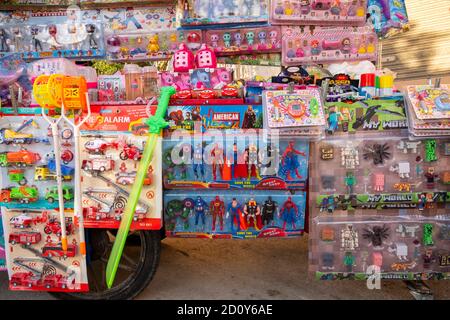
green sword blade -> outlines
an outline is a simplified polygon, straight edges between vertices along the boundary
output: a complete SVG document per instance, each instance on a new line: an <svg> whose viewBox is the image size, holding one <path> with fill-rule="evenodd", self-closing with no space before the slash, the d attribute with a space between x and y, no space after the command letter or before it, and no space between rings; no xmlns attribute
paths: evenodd
<svg viewBox="0 0 450 320"><path fill-rule="evenodd" d="M153 156L154 150L162 129L169 124L164 119L171 95L175 94L176 90L172 87L162 87L157 109L154 116L149 117L146 122L149 126L150 133L146 142L141 160L139 164L135 180L132 187L122 218L106 268L106 280L108 288L112 287L130 228L146 175Z"/></svg>

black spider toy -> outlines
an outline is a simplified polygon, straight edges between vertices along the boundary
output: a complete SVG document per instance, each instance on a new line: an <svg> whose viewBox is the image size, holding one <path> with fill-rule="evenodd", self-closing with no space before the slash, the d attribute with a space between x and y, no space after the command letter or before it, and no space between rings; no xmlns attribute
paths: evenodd
<svg viewBox="0 0 450 320"><path fill-rule="evenodd" d="M375 165L383 164L385 159L386 160L391 157L391 153L389 151L390 148L387 143L383 144L377 144L377 143L372 145L364 147L364 151L363 156L364 160L373 159L374 166Z"/></svg>
<svg viewBox="0 0 450 320"><path fill-rule="evenodd" d="M370 228L367 228L363 229L363 231L362 238L370 240L373 246L376 247L382 246L384 240L386 240L389 236L389 228L384 225L382 226L374 226Z"/></svg>

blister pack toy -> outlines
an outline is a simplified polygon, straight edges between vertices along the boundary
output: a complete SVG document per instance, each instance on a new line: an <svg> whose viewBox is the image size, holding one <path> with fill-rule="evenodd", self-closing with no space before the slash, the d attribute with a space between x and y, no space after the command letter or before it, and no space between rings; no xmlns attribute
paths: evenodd
<svg viewBox="0 0 450 320"><path fill-rule="evenodd" d="M149 111L145 105L135 105L133 106L102 106L82 128L82 135L80 139L82 176L81 178L83 210L86 226L94 228L118 228L132 186L136 177L138 164L141 159L148 127L142 120L148 117L148 113L155 111L153 107ZM135 215L131 226L133 230L140 229L160 230L161 225L162 202L156 195L162 187L162 182L160 177L161 167L161 158L155 157L148 169L140 199L136 208ZM162 148L159 141L156 148Z"/></svg>
<svg viewBox="0 0 450 320"><path fill-rule="evenodd" d="M374 27L376 32L380 37L385 38L409 29L409 22L406 9L405 2L404 0L367 0L367 12L370 16L369 20Z"/></svg>
<svg viewBox="0 0 450 320"><path fill-rule="evenodd" d="M182 11L181 22L181 26L211 25L209 24L235 24L263 22L267 22L269 17L268 12L268 0L221 0L217 1L211 0L181 0L181 7Z"/></svg>
<svg viewBox="0 0 450 320"><path fill-rule="evenodd" d="M345 278L366 279L369 266L375 266L381 269L381 277L403 279L448 277L448 264L438 264L439 256L449 256L447 229L450 217L448 216L450 191L449 176L450 153L446 147L450 145L448 140L439 140L431 139L412 141L405 137L391 137L387 140L379 137L374 138L332 139L315 144L311 163L312 177L310 186L311 198L310 206L312 214L311 255L311 269L322 279L340 279Z"/></svg>
<svg viewBox="0 0 450 320"><path fill-rule="evenodd" d="M166 235L172 237L188 237L228 239L233 238L243 239L252 238L283 237L293 237L302 235L304 226L305 214L305 192L299 192L292 194L281 191L273 191L269 194L264 191L248 191L240 194L230 191L220 191L220 193L209 190L200 192L173 191L165 193L164 200L165 205L164 215L166 223Z"/></svg>
<svg viewBox="0 0 450 320"><path fill-rule="evenodd" d="M200 89L220 89L227 85L231 83L233 79L232 76L232 71L225 68L197 68L189 71L190 75L190 82L191 88L195 90Z"/></svg>
<svg viewBox="0 0 450 320"><path fill-rule="evenodd" d="M330 24L337 25L346 25L350 26L361 25L365 24L367 1L365 0L313 0L273 0L271 3L271 13L270 17L271 23L276 24L303 25L326 25Z"/></svg>
<svg viewBox="0 0 450 320"><path fill-rule="evenodd" d="M109 59L114 60L138 61L141 60L161 60L168 59L178 50L180 43L185 43L190 50L198 50L202 42L202 32L199 30L192 30L186 31L174 30L170 31L162 30L157 32L153 31L144 34L140 33L122 33L117 31L113 34L106 36L106 51Z"/></svg>
<svg viewBox="0 0 450 320"><path fill-rule="evenodd" d="M308 170L308 164L309 146L307 142L290 139L277 140L257 136L254 131L232 131L225 135L217 130L210 130L201 138L189 135L175 133L165 138L163 146L163 166L164 186L169 189L197 188L224 189L270 189L281 190L292 189L303 190L306 185Z"/></svg>
<svg viewBox="0 0 450 320"><path fill-rule="evenodd" d="M379 134L384 133L391 136L393 131L399 134L406 132L408 125L406 117L404 99L402 95L388 98L376 99L353 100L330 102L325 103L325 115L327 120L326 133L330 135L349 134L354 134L360 132L376 132Z"/></svg>
<svg viewBox="0 0 450 320"><path fill-rule="evenodd" d="M169 125L166 131L171 132L180 129L191 133L195 130L202 132L213 129L223 130L228 129L262 129L263 121L262 109L260 105L195 105L191 106L169 106L168 111L168 117Z"/></svg>
<svg viewBox="0 0 450 320"><path fill-rule="evenodd" d="M281 42L282 36L280 27L273 26L271 27L245 28L214 29L205 31L205 42L214 50L217 55L228 55L250 53L281 52Z"/></svg>
<svg viewBox="0 0 450 320"><path fill-rule="evenodd" d="M21 52L23 58L28 59L49 58L47 57L62 58L60 57L81 59L88 58L101 57L105 54L102 40L103 36L103 30L101 22L97 18L93 19L79 10L69 10L65 11L52 12L40 11L24 11L22 16L10 19L10 12L0 12L0 21L7 21L0 29L0 53L15 52Z"/></svg>
<svg viewBox="0 0 450 320"><path fill-rule="evenodd" d="M5 244L3 228L1 211L0 213L0 271L5 271L6 269L6 263Z"/></svg>
<svg viewBox="0 0 450 320"><path fill-rule="evenodd" d="M263 98L263 92L267 90L274 91L285 90L289 89L290 85L285 83L262 82L254 81L246 81L246 102L256 104L262 104ZM307 85L295 85L291 87L294 90L302 90L307 88Z"/></svg>
<svg viewBox="0 0 450 320"><path fill-rule="evenodd" d="M313 27L282 27L283 40L282 41L282 57L283 65L296 65L315 62L316 63L347 61L368 60L375 61L377 58L377 36L369 25L361 27Z"/></svg>

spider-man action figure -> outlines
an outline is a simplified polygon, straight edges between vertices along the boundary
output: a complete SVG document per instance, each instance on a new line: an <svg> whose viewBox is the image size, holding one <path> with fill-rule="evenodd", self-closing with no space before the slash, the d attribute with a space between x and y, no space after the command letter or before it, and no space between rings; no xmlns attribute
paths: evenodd
<svg viewBox="0 0 450 320"><path fill-rule="evenodd" d="M302 176L300 175L298 169L299 171L300 164L298 160L298 155L306 156L306 154L296 149L295 148L295 142L293 141L289 141L288 145L285 150L282 156L282 171L283 171L285 175L287 180L294 180L291 176L291 171L294 171L298 179L302 179Z"/></svg>
<svg viewBox="0 0 450 320"><path fill-rule="evenodd" d="M223 217L225 210L225 205L223 201L221 200L219 196L216 196L214 200L210 202L210 210L212 214L213 219L212 222L212 231L215 231L216 221L217 217L219 218L220 228L221 232L223 229Z"/></svg>
<svg viewBox="0 0 450 320"><path fill-rule="evenodd" d="M206 211L208 208L207 204L199 195L195 201L194 207L195 217L195 224L197 227L198 223L199 217L201 218L203 227L205 226L205 215Z"/></svg>
<svg viewBox="0 0 450 320"><path fill-rule="evenodd" d="M286 224L288 223L292 224L293 229L296 229L295 222L295 220L298 215L298 209L297 205L293 202L291 197L288 197L288 198L284 203L280 211L280 218L284 221L283 226L283 230L287 229L286 228Z"/></svg>

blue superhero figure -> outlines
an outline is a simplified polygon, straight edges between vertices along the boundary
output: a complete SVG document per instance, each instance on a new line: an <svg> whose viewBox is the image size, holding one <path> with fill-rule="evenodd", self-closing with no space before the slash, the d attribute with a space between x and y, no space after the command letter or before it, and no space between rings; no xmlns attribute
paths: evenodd
<svg viewBox="0 0 450 320"><path fill-rule="evenodd" d="M199 144L194 148L193 159L193 168L194 174L197 180L205 181L204 180L205 170L204 171L203 152L203 148L201 144Z"/></svg>
<svg viewBox="0 0 450 320"><path fill-rule="evenodd" d="M206 212L208 208L208 206L206 202L201 198L203 197L198 196L195 201L194 205L195 219L195 225L198 226L199 218L201 218L201 220L203 227L205 226L206 222L205 220L206 216Z"/></svg>
<svg viewBox="0 0 450 320"><path fill-rule="evenodd" d="M239 203L236 198L233 198L231 204L230 202L227 208L227 218L229 214L230 215L231 215L230 219L231 229L233 233L235 231L234 227L236 223L237 227L236 231L240 231L240 221L242 213L241 205Z"/></svg>
<svg viewBox="0 0 450 320"><path fill-rule="evenodd" d="M334 106L329 108L329 112L327 121L328 123L327 131L329 134L333 134L338 128L338 114L336 111L335 107Z"/></svg>
<svg viewBox="0 0 450 320"><path fill-rule="evenodd" d="M287 229L286 228L286 224L291 224L294 231L296 229L295 222L296 218L298 215L299 211L297 205L293 202L291 197L288 197L288 198L283 205L280 211L280 217L283 221L283 230Z"/></svg>
<svg viewBox="0 0 450 320"><path fill-rule="evenodd" d="M142 25L138 22L134 15L134 10L131 8L127 8L125 16L126 16L126 19L121 24L127 28L130 22L134 24L137 30L138 29L142 29Z"/></svg>
<svg viewBox="0 0 450 320"><path fill-rule="evenodd" d="M236 167L238 163L238 158L237 145L235 142L233 145L231 157L233 160L231 164L231 175L232 179L236 177L236 172L237 167Z"/></svg>
<svg viewBox="0 0 450 320"><path fill-rule="evenodd" d="M289 141L288 145L283 154L281 160L282 165L281 170L282 174L286 177L286 180L294 180L291 176L291 172L295 172L297 179L303 179L299 172L300 162L299 164L298 155L306 156L306 154L300 151L295 148L295 141Z"/></svg>

